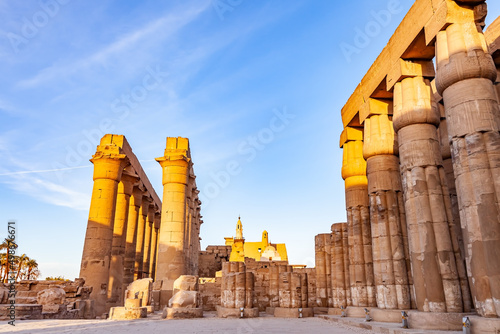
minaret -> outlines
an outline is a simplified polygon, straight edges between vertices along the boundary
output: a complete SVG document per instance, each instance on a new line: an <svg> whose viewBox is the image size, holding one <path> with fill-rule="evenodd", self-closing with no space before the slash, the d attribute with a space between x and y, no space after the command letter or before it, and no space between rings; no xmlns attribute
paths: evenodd
<svg viewBox="0 0 500 334"><path fill-rule="evenodd" d="M235 239L243 239L243 229L242 224L239 216L236 228L236 234Z"/></svg>
<svg viewBox="0 0 500 334"><path fill-rule="evenodd" d="M268 237L268 233L265 229L262 234L262 243L264 247L267 247L269 244Z"/></svg>

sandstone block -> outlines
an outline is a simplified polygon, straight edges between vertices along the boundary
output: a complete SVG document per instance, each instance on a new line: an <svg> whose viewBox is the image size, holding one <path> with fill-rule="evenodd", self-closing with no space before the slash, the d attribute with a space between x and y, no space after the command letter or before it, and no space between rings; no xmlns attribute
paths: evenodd
<svg viewBox="0 0 500 334"><path fill-rule="evenodd" d="M37 295L37 303L43 305L55 305L64 304L66 298L66 294L64 290L60 288L49 288L51 289L47 289L40 291Z"/></svg>
<svg viewBox="0 0 500 334"><path fill-rule="evenodd" d="M183 308L197 308L199 305L198 300L199 296L199 292L195 291L179 291L170 299L168 304L170 308L174 308L178 307Z"/></svg>
<svg viewBox="0 0 500 334"><path fill-rule="evenodd" d="M163 312L162 317L164 319L181 319L198 318L202 318L203 316L203 309L201 308L189 308L178 307L174 308L165 308Z"/></svg>

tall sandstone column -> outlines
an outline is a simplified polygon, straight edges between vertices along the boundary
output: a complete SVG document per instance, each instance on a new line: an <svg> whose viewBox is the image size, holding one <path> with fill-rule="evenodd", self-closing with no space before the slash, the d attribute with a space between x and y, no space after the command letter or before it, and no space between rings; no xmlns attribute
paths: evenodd
<svg viewBox="0 0 500 334"><path fill-rule="evenodd" d="M347 127L343 133L343 154L342 177L345 181L345 192L348 232L348 240L349 248L348 252L349 260L349 271L352 305L355 306L376 306L372 252L372 247L367 179L366 174L366 162L363 157L363 130L356 128Z"/></svg>
<svg viewBox="0 0 500 334"><path fill-rule="evenodd" d="M436 128L440 121L440 116L432 106L432 94L429 80L420 76L404 78L394 86L394 128L397 132L399 142L400 166L405 197L406 218L409 232L409 241L416 302L418 310L429 312L463 312L463 307L461 290L449 227L452 223L451 206Z"/></svg>
<svg viewBox="0 0 500 334"><path fill-rule="evenodd" d="M500 252L500 209L499 205L500 197L500 112L493 85L497 74L493 61L488 52L482 31L475 24L473 7L463 7L459 9L461 15L457 15L456 21L437 34L436 43L436 61L437 65L436 88L443 98L452 154L461 221L465 234L467 270L471 280L471 290L477 312L482 316L491 317L500 316L500 262L497 257Z"/></svg>
<svg viewBox="0 0 500 334"><path fill-rule="evenodd" d="M149 276L155 280L156 280L156 261L157 255L158 237L158 233L160 225L161 217L159 210L158 212L155 212L154 221L152 232L152 244L150 252L150 270L151 276Z"/></svg>
<svg viewBox="0 0 500 334"><path fill-rule="evenodd" d="M155 205L150 203L148 210L147 222L145 226L145 233L144 246L143 255L144 253L143 262L143 277L150 277L150 258L151 254L150 253L152 238L152 233L154 229L153 225L154 221Z"/></svg>
<svg viewBox="0 0 500 334"><path fill-rule="evenodd" d="M127 224L126 243L125 250L124 273L123 291L125 291L128 285L134 281L135 258L136 252L137 228L138 228L140 213L140 209L142 205L142 201L144 185L140 184L133 188L132 194L130 198L128 220Z"/></svg>
<svg viewBox="0 0 500 334"><path fill-rule="evenodd" d="M319 234L315 236L315 257L316 279L316 307L328 307L328 303L329 295L332 291L328 291L327 286L327 264L326 266L327 256L326 249L327 245L331 247L331 241L330 243L331 235L329 234Z"/></svg>
<svg viewBox="0 0 500 334"><path fill-rule="evenodd" d="M186 238L185 233L186 229L187 187L188 179L191 166L191 162L188 138L167 138L167 142L164 156L156 159L162 167L163 171L163 195L160 233L159 237L157 263L156 275L158 280L163 280L162 289L167 291L164 300L161 301L162 305L167 303L173 288L173 282L180 276L184 274L188 274L185 253L186 246L185 243Z"/></svg>
<svg viewBox="0 0 500 334"><path fill-rule="evenodd" d="M151 200L146 191L144 194L143 192L142 204L140 209L139 216L137 231L136 246L135 254L134 273L134 280L141 279L143 278L143 272L144 250L144 242L145 238L146 226L148 223L148 215L149 207Z"/></svg>
<svg viewBox="0 0 500 334"><path fill-rule="evenodd" d="M114 225L112 249L108 289L108 306L110 307L123 305L123 300L124 262L126 242L127 227L130 203L130 196L132 195L134 184L139 178L133 174L129 173L125 170L118 185Z"/></svg>
<svg viewBox="0 0 500 334"><path fill-rule="evenodd" d="M370 215L374 273L377 296L377 307L383 309L407 309L411 307L410 296L410 289L406 264L405 239L407 230L399 165L397 137L394 133L393 125L389 115L392 114L392 101L383 101L371 99L368 102L371 114L364 122L364 144L363 151L367 164L368 189L370 200Z"/></svg>
<svg viewBox="0 0 500 334"><path fill-rule="evenodd" d="M446 119L444 115L444 107L441 103L434 101L433 107L439 110L441 119L438 131L438 136L440 143L443 162L443 167L445 172L451 204L451 212L450 233L452 240L462 294L464 312L471 312L472 308L472 302L466 268L465 257L465 246L463 238L464 232L461 227L460 214L456 189L450 145L448 139L448 135Z"/></svg>
<svg viewBox="0 0 500 334"><path fill-rule="evenodd" d="M100 315L106 312L106 306L113 235L117 189L124 168L128 162L119 145L113 141L113 135L107 135L102 138L95 154L91 160L94 165L94 173L93 178L94 182L85 239L80 272L80 277L84 278L87 285L93 288L90 298L94 300L96 314Z"/></svg>
<svg viewBox="0 0 500 334"><path fill-rule="evenodd" d="M332 301L333 307L337 308L350 306L352 305L351 292L351 287L349 275L349 260L348 231L348 225L345 223L337 223L331 225L332 237L331 264L332 272Z"/></svg>

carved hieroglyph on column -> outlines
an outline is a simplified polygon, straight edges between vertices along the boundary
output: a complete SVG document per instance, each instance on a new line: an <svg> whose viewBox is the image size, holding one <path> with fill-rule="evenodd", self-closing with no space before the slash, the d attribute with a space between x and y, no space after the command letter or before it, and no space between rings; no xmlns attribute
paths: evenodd
<svg viewBox="0 0 500 334"><path fill-rule="evenodd" d="M156 279L163 281L161 290L165 290L162 305L167 301L172 290L173 283L181 274L197 275L197 266L192 263L198 260L198 252L194 253L193 243L199 250L199 233L195 237L193 231L200 231L192 227L199 224L199 216L193 217L192 213L197 212L197 208L202 203L198 200L197 193L193 191L196 187L194 174L192 168L191 156L188 138L174 138L168 137L164 156L156 159L163 168L163 207L161 225L159 233L158 250L156 270Z"/></svg>
<svg viewBox="0 0 500 334"><path fill-rule="evenodd" d="M407 309L411 307L410 296L410 289L406 261L405 240L407 230L399 165L397 137L394 132L392 121L389 116L392 112L392 101L370 99L367 103L370 110L370 115L364 122L364 145L363 149L364 157L367 161L368 190L370 198L370 213L374 274L377 297L377 307L383 309Z"/></svg>
<svg viewBox="0 0 500 334"><path fill-rule="evenodd" d="M436 40L437 55L436 60L437 65L436 88L443 98L451 147L461 219L465 233L467 270L470 277L471 289L477 312L482 316L493 317L500 316L500 262L497 257L500 252L500 203L500 129L499 108L493 85L497 75L494 63L488 52L483 34L477 27L474 21L474 9L463 7L461 11L460 20L448 26L445 30L438 33Z"/></svg>
<svg viewBox="0 0 500 334"><path fill-rule="evenodd" d="M123 285L126 241L127 227L130 204L130 198L133 192L134 184L140 179L134 174L130 173L125 170L122 174L118 187L115 215L112 247L108 291L108 306L111 307L120 305L123 299L124 294Z"/></svg>
<svg viewBox="0 0 500 334"><path fill-rule="evenodd" d="M430 82L422 76L404 78L394 86L394 127L398 135L401 173L405 195L405 205L415 293L418 310L430 312L463 312L463 306L460 286L449 226L452 222L451 213L451 206L436 128L440 121L440 117L432 107L432 98Z"/></svg>
<svg viewBox="0 0 500 334"><path fill-rule="evenodd" d="M349 260L348 231L348 225L345 223L332 224L331 229L332 232L331 237L332 240L331 245L331 251L332 287L332 306L336 308L351 306L352 305L351 292L349 273Z"/></svg>
<svg viewBox="0 0 500 334"><path fill-rule="evenodd" d="M94 301L96 314L105 313L109 279L109 273L113 235L117 189L124 168L128 163L126 155L122 153L121 148L113 142L113 136L105 136L98 147L96 153L91 160L94 165L94 182L88 222L81 264L80 277L85 279L86 284L93 287L91 297Z"/></svg>
<svg viewBox="0 0 500 334"><path fill-rule="evenodd" d="M341 137L341 145L343 148L343 154L342 177L345 181L345 192L348 230L349 256L349 270L352 306L376 306L372 253L372 247L368 193L366 171L366 162L363 158L363 130L356 128L346 127Z"/></svg>

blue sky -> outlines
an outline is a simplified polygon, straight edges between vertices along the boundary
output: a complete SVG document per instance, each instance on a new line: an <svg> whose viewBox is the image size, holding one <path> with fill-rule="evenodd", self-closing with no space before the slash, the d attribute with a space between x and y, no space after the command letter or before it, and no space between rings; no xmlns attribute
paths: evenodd
<svg viewBox="0 0 500 334"><path fill-rule="evenodd" d="M68 278L78 277L92 186L92 164L88 161L95 150L99 137L108 132L125 135L159 195L162 191L160 165L153 159L162 155L166 136L182 136L190 139L195 171L203 203L202 247L224 243L224 237L234 235L237 218L241 215L246 240L259 240L265 228L272 242L286 243L291 264L314 265L314 235L328 232L332 223L345 221L344 186L340 174L342 154L337 144L341 130L340 109L383 47L413 2L408 0L372 1L289 0L271 1L229 0L111 1L54 0L32 1L0 0L0 206L0 236L7 236L7 221L17 220L20 251L38 260L42 276L63 275ZM389 10L390 16L379 16L378 28L358 50L346 57L341 46L356 46L356 33L377 21L375 13ZM500 3L489 2L489 22L500 14Z"/></svg>

